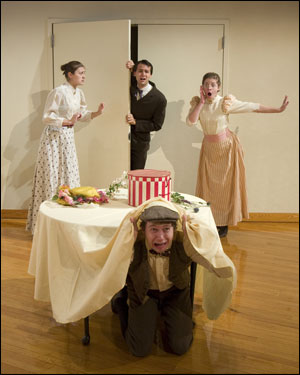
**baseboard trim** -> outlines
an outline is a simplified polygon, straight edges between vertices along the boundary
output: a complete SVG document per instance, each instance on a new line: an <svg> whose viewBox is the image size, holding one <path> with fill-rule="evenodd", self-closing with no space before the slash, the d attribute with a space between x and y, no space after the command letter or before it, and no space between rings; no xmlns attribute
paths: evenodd
<svg viewBox="0 0 300 375"><path fill-rule="evenodd" d="M243 219L243 222L280 222L295 223L299 223L299 214L295 213L249 213L249 219ZM28 210L5 209L1 209L1 219L27 219L27 214Z"/></svg>
<svg viewBox="0 0 300 375"><path fill-rule="evenodd" d="M1 209L1 219L27 219L28 210L7 209L6 209Z"/></svg>
<svg viewBox="0 0 300 375"><path fill-rule="evenodd" d="M290 223L299 223L299 214L297 213L249 213L249 219L243 219L243 222L280 222L285 223L283 222Z"/></svg>

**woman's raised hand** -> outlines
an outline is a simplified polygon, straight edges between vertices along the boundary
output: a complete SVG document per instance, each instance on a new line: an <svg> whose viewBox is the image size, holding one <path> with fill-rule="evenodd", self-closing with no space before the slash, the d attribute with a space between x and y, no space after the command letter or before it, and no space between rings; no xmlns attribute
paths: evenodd
<svg viewBox="0 0 300 375"><path fill-rule="evenodd" d="M280 112L283 112L286 108L289 103L288 98L288 96L285 96L282 104L280 108L279 109Z"/></svg>
<svg viewBox="0 0 300 375"><path fill-rule="evenodd" d="M200 101L203 105L205 102L205 94L202 84L200 87Z"/></svg>

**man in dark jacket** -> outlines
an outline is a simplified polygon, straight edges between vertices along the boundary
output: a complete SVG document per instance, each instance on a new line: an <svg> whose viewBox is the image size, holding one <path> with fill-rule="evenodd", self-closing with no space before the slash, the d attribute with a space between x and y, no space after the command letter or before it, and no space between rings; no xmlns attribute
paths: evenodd
<svg viewBox="0 0 300 375"><path fill-rule="evenodd" d="M157 324L157 318L160 311L165 327L165 345L172 352L179 355L184 354L189 348L193 339L193 332L192 311L189 282L190 278L188 268L192 260L186 253L182 240L177 242L176 229L179 213L166 207L154 205L144 210L140 217L141 222L139 231L135 220L131 219L135 229L135 242L132 260L129 268L125 287L113 297L111 304L113 312L119 315L122 333L132 354L139 356L145 356L150 353L155 336ZM182 223L185 229L185 216ZM129 298L129 308L126 302Z"/></svg>
<svg viewBox="0 0 300 375"><path fill-rule="evenodd" d="M129 69L133 69L133 77L130 89L131 107L131 113L126 116L126 120L129 125L131 125L131 133L130 137L131 145L131 170L140 169L144 169L147 157L147 152L150 147L150 132L161 130L165 117L165 113L167 102L165 97L156 87L154 83L150 81L153 71L153 66L148 60L140 60L135 65L131 59L125 66Z"/></svg>

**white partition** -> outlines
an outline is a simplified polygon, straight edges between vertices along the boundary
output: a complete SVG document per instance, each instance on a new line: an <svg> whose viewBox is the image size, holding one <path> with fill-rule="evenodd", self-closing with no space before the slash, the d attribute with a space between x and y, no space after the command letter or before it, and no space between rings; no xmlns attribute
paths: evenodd
<svg viewBox="0 0 300 375"><path fill-rule="evenodd" d="M162 129L152 135L152 139L147 161L146 168L170 170L174 180L173 190L194 194L200 149L203 135L197 128L190 128L184 123L189 109L189 104L192 97L199 94L202 77L206 72L213 71L217 72L223 82L223 73L224 51L222 43L224 32L224 24L138 24L138 59L148 59L153 65L154 69L151 81L155 83L158 89L163 92L168 101L165 121Z"/></svg>
<svg viewBox="0 0 300 375"><path fill-rule="evenodd" d="M116 178L122 175L122 171L129 169L129 155L128 126L125 121L125 117L129 110L129 80L130 74L124 65L130 56L130 20L121 20L117 21L105 21L58 23L53 25L54 35L53 63L54 69L54 87L65 81L59 66L73 59L82 62L86 68L86 83L80 88L84 91L89 110L96 111L100 102L105 102L105 109L102 115L94 119L87 125L78 122L75 127L75 139L80 171L81 185L89 185L97 187L106 187Z"/></svg>

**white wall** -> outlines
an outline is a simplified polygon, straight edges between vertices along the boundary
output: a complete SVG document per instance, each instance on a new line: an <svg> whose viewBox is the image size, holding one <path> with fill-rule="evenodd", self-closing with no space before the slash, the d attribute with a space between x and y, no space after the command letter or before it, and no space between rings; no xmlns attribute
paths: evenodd
<svg viewBox="0 0 300 375"><path fill-rule="evenodd" d="M1 184L2 192L1 209L27 209L30 197L32 179L39 141L43 127L41 120L44 105L47 94L51 88L51 80L49 66L51 59L48 49L48 18L91 19L143 19L147 18L156 19L167 18L176 19L228 19L230 30L229 34L228 91L241 99L273 106L279 106L285 94L289 94L290 104L286 112L279 114L246 114L231 116L231 128L237 131L244 148L248 186L249 204L249 212L298 212L298 131L299 127L298 106L299 98L298 87L299 77L298 2L291 1L273 2L210 2L156 2L146 1L142 2L94 1L77 2L51 1L31 2L1 1L2 65L2 104L1 119L2 167ZM180 73L184 75L184 67Z"/></svg>

